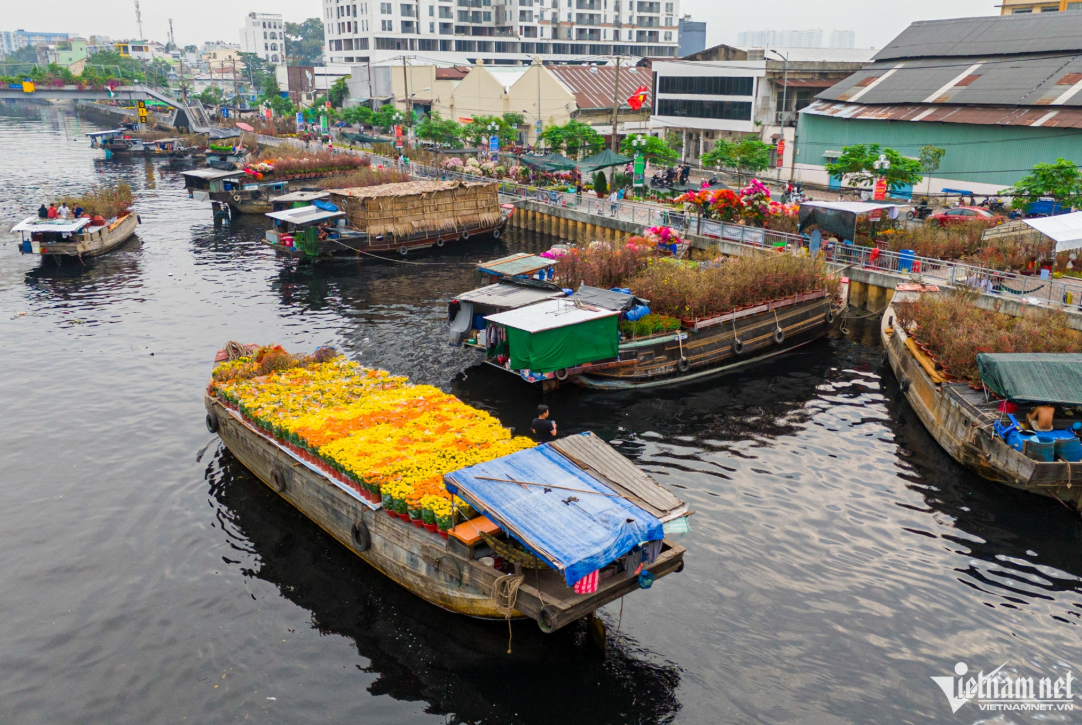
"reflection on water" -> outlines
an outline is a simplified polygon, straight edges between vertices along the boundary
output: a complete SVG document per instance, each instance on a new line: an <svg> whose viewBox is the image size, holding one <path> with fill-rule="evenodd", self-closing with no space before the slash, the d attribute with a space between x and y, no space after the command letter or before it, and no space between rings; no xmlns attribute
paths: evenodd
<svg viewBox="0 0 1082 725"><path fill-rule="evenodd" d="M513 230L506 237L398 260L348 259L314 264L290 262L260 243L266 222L253 216L215 224L208 206L186 198L178 171L162 160L103 159L84 142L93 125L55 108L0 107L0 152L8 163L0 181L0 219L21 219L54 194L79 192L90 182L125 179L137 192L138 239L86 264L57 267L18 253L11 237L0 235L0 388L5 506L0 508L0 602L7 626L0 630L0 717L11 722L312 721L416 722L749 723L933 722L946 720L947 702L928 677L949 673L957 660L988 671L1005 662L1031 677L1078 662L1082 520L1056 502L984 482L953 463L920 425L884 364L875 321L850 320L849 329L764 365L676 388L611 394L570 388L548 395L446 343L446 304L474 284L474 263L515 251L541 252L554 240ZM544 637L531 622L515 624L513 654L506 655L506 626L460 618L433 608L374 572L251 477L203 428L202 394L215 351L229 339L279 342L296 351L334 344L351 358L442 387L524 431L543 399L564 433L593 429L686 499L694 511L685 570L602 610L615 643L608 661L591 654L579 627Z"/></svg>
<svg viewBox="0 0 1082 725"><path fill-rule="evenodd" d="M505 624L475 620L444 612L405 592L342 547L327 544L326 535L262 484L225 451L207 467L210 494L222 508L218 518L227 534L242 544L236 551L241 560L230 563L249 576L272 583L287 600L311 612L311 626L321 633L343 636L354 642L365 671L378 676L367 688L372 695L389 695L399 700L425 701L427 713L454 715L450 722L598 723L667 722L679 708L674 694L680 680L679 669L646 650L625 634L616 635L609 658L602 660L586 645L584 627L573 627L546 637L532 621L513 624L512 654L508 656L508 630ZM559 697L538 698L537 693L559 693Z"/></svg>

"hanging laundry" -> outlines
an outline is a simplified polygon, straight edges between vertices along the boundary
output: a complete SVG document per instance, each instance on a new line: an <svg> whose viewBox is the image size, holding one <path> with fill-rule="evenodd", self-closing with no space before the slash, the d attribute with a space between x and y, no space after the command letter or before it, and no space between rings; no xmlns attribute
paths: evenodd
<svg viewBox="0 0 1082 725"><path fill-rule="evenodd" d="M595 570L575 583L573 589L576 594L592 594L597 591L599 580L599 572Z"/></svg>
<svg viewBox="0 0 1082 725"><path fill-rule="evenodd" d="M655 562L657 558L660 554L662 549L662 541L660 540L647 542L643 544L644 558L646 562L651 564Z"/></svg>

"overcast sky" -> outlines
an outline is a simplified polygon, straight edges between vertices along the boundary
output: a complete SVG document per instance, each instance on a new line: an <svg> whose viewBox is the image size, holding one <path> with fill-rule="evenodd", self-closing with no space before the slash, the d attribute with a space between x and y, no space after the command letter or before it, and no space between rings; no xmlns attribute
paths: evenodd
<svg viewBox="0 0 1082 725"><path fill-rule="evenodd" d="M858 47L881 47L914 20L998 14L999 0L908 0L896 4L878 0L770 0L766 2L749 2L745 0L681 0L682 11L708 23L708 44L734 43L741 30L822 28L827 43L831 29L856 30ZM141 0L144 35L153 40L168 41L168 19L172 16L177 42L182 45L198 44L208 40L238 42L244 16L251 11L283 13L287 21L299 21L309 17L320 17L320 0L201 0ZM1 30L25 29L35 31L73 32L81 35L102 34L118 39L136 36L134 0L54 0L45 6L32 2L0 0L4 10L0 13Z"/></svg>

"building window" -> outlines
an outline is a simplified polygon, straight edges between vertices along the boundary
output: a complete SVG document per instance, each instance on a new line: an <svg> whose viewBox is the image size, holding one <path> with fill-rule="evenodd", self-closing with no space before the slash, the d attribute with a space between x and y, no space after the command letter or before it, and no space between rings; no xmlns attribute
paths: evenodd
<svg viewBox="0 0 1082 725"><path fill-rule="evenodd" d="M269 50L269 46L266 42L264 45L264 47L265 51Z"/></svg>
<svg viewBox="0 0 1082 725"><path fill-rule="evenodd" d="M380 3L380 10L381 14L388 15L392 14L392 7L391 3Z"/></svg>
<svg viewBox="0 0 1082 725"><path fill-rule="evenodd" d="M277 44L275 43L271 43L271 50L273 51L277 50Z"/></svg>
<svg viewBox="0 0 1082 725"><path fill-rule="evenodd" d="M750 77L725 77L719 76L699 77L662 76L658 78L658 93L676 94L732 96L752 96L754 92L754 79Z"/></svg>
<svg viewBox="0 0 1082 725"><path fill-rule="evenodd" d="M453 11L451 7L439 6L439 18L444 19L453 19Z"/></svg>
<svg viewBox="0 0 1082 725"><path fill-rule="evenodd" d="M669 2L665 3L665 11L668 15L673 13L674 4L672 2Z"/></svg>
<svg viewBox="0 0 1082 725"><path fill-rule="evenodd" d="M391 20L381 20L381 30L385 32L393 32L393 25Z"/></svg>
<svg viewBox="0 0 1082 725"><path fill-rule="evenodd" d="M279 59L278 55L275 54L271 56L271 60L274 62L278 62L280 60Z"/></svg>
<svg viewBox="0 0 1082 725"><path fill-rule="evenodd" d="M411 4L402 4L400 7L400 12L401 16L406 17L414 17L414 6Z"/></svg>
<svg viewBox="0 0 1082 725"><path fill-rule="evenodd" d="M657 115L662 116L746 121L751 121L752 102L681 100L660 98L658 102Z"/></svg>
<svg viewBox="0 0 1082 725"><path fill-rule="evenodd" d="M429 17L434 17L435 10L435 6L429 4L428 9L428 13Z"/></svg>
<svg viewBox="0 0 1082 725"><path fill-rule="evenodd" d="M670 31L665 31L663 35L664 37L664 41L669 42L673 41L672 40L672 32Z"/></svg>
<svg viewBox="0 0 1082 725"><path fill-rule="evenodd" d="M277 39L277 36L275 32L271 32L270 34L270 38L273 39Z"/></svg>
<svg viewBox="0 0 1082 725"><path fill-rule="evenodd" d="M268 37L268 35L266 31L265 30L263 34L265 41Z"/></svg>

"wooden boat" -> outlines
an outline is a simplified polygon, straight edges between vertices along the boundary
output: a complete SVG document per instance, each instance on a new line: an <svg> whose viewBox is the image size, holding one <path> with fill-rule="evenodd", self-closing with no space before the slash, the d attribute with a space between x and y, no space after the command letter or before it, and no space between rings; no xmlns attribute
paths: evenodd
<svg viewBox="0 0 1082 725"><path fill-rule="evenodd" d="M704 378L782 355L825 336L834 322L834 311L826 291L816 291L775 301L707 320L685 322L685 329L672 333L634 340L621 341L616 361L588 364L567 370L565 374L575 383L590 388L613 390L617 389L659 387Z"/></svg>
<svg viewBox="0 0 1082 725"><path fill-rule="evenodd" d="M388 233L373 237L365 232L345 226L346 212L321 209L313 205L279 210L266 214L276 225L266 232L263 242L281 254L300 259L307 258L397 254L401 256L424 249L441 248L450 242L489 237L498 239L510 215L505 210L499 210L495 224L480 219L478 226L447 232L440 230L422 230L402 236ZM277 198L271 202L297 197L297 201L323 201L323 195L317 192L300 192ZM333 204L326 207L337 209Z"/></svg>
<svg viewBox="0 0 1082 725"><path fill-rule="evenodd" d="M105 131L93 132L87 134L91 141L91 147L105 150L107 159L117 155L143 154L146 149L145 143L140 139L128 136L132 132L128 129L121 128Z"/></svg>
<svg viewBox="0 0 1082 725"><path fill-rule="evenodd" d="M128 212L110 223L95 225L89 217L65 220L31 217L12 228L13 232L22 232L23 238L19 248L21 252L48 256L57 261L67 258L84 259L104 254L114 249L133 235L139 222L139 216L133 212Z"/></svg>
<svg viewBox="0 0 1082 725"><path fill-rule="evenodd" d="M504 619L494 597L494 583L505 575L479 561L480 534L475 531L478 524L461 524L446 538L387 515L351 489L299 458L261 430L247 422L241 414L206 395L207 423L235 457L263 482L348 549L382 573L421 598L444 609L473 617ZM565 583L562 574L553 570L528 570L515 599L513 618L534 618L544 632L553 632L638 589L638 577L628 570L602 579L595 594L576 595ZM682 570L685 549L665 539L659 556L644 568L658 578ZM633 489L638 497L653 495L643 478L675 501L674 497L601 442L604 447L623 462L624 470L609 473L629 486L644 485ZM584 459L584 466L606 468L602 454L573 450L569 455ZM672 512L673 516L687 515L686 503L683 507ZM639 474L626 473L627 467Z"/></svg>
<svg viewBox="0 0 1082 725"><path fill-rule="evenodd" d="M551 337L557 329L596 324L597 330L569 332L565 336L579 340L575 347L580 348L583 340L612 335L612 345L597 349L595 358L582 352L579 363L551 371L558 363L544 367L551 372L511 369L511 359L502 346L493 347L485 329L484 342L476 345L488 351L487 363L511 372L531 383L541 384L545 391L558 388L563 382L603 390L659 387L705 378L781 355L825 336L834 322L835 312L826 290L794 295L706 320L684 320L682 329L639 339L620 339L613 319L607 328L600 319L618 315L628 304L617 299L610 302L603 296L631 298L623 293L583 288L572 298L556 299L540 290L532 296L517 295L525 307L485 317L494 326L514 328L530 334L544 333ZM463 295L460 299L491 306L484 289ZM471 335L469 330L457 331L469 339L466 344L482 339L479 331ZM568 349L571 343L532 342L533 347L552 344ZM600 300L592 302L590 297L580 297L585 290ZM539 315L553 318L547 322L535 320ZM510 340L510 335L497 333L498 338ZM488 307L481 307L480 315L487 315Z"/></svg>
<svg viewBox="0 0 1082 725"><path fill-rule="evenodd" d="M949 382L935 370L933 362L924 354L901 326L896 326L894 304L928 291L898 291L885 311L881 323L881 337L888 361L908 402L931 435L957 462L986 479L1019 489L1054 498L1077 507L1082 507L1082 465L1060 461L1050 462L1035 460L1014 449L993 431L993 423L997 420L999 401L990 400L982 390L975 390L967 382ZM1057 427L1069 426L1070 420L1056 420Z"/></svg>

